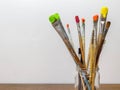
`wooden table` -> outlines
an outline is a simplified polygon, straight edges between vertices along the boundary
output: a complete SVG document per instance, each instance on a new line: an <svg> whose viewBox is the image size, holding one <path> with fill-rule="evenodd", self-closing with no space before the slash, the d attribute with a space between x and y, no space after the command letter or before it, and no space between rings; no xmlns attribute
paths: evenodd
<svg viewBox="0 0 120 90"><path fill-rule="evenodd" d="M61 85L57 84L0 84L0 90L74 90L74 85L70 84L59 84ZM116 85L110 84L112 85L108 84L110 85L106 84L107 85L102 85L99 87L101 88L96 90L120 90L120 84Z"/></svg>

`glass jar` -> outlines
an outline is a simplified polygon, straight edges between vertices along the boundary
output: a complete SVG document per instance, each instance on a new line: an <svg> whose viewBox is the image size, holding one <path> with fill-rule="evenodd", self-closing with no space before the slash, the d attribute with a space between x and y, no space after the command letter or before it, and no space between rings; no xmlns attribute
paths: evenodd
<svg viewBox="0 0 120 90"><path fill-rule="evenodd" d="M92 86L90 80L91 77L89 72L91 71L89 70L82 70L78 67L80 66L75 67L78 68L76 70L77 72L75 78L75 90L97 90L95 89L99 88L100 82L100 78L99 67L97 70L93 71L94 75L94 85L95 86L91 87ZM94 88L93 89L93 87L94 87Z"/></svg>

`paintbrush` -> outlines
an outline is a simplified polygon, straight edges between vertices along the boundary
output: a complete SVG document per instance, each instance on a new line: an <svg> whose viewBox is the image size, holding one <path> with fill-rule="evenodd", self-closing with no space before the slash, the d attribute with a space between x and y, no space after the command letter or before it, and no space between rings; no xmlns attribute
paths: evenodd
<svg viewBox="0 0 120 90"><path fill-rule="evenodd" d="M97 47L97 28L98 20L99 16L98 15L94 15L93 18L93 24L94 36L94 41L95 53L96 53L97 49L96 51ZM90 44L89 50L87 63L87 70L89 66L90 54L91 46ZM92 38L91 41L92 43Z"/></svg>
<svg viewBox="0 0 120 90"><path fill-rule="evenodd" d="M94 31L93 29L92 36L91 44L90 57L90 69L89 67L90 71L90 74L89 81L91 85L91 90L94 90L95 89L94 85L95 81L95 52L94 39Z"/></svg>
<svg viewBox="0 0 120 90"><path fill-rule="evenodd" d="M94 69L95 67L96 61L97 49L97 32L98 20L99 16L98 15L94 15L93 18L93 24L94 36L94 43L93 41L94 45L94 57L93 55L94 61L93 60L94 63ZM93 79L94 79L94 78L93 77Z"/></svg>
<svg viewBox="0 0 120 90"><path fill-rule="evenodd" d="M85 60L84 56L85 58L84 53L83 42L81 34L80 21L79 16L75 16L75 19L77 27L78 34L79 40L80 50L81 48L82 61L82 62L85 67Z"/></svg>
<svg viewBox="0 0 120 90"><path fill-rule="evenodd" d="M108 8L106 7L102 7L101 11L100 22L99 30L98 41L98 47L99 49L99 45L101 41L101 39L103 36L103 34L106 22L108 12Z"/></svg>
<svg viewBox="0 0 120 90"><path fill-rule="evenodd" d="M93 22L94 22L92 34L90 45L89 49L88 58L87 67L89 74L89 82L91 85L91 89L94 90L95 74L95 68L96 54L96 38L95 31L96 33L95 28L97 27L97 23L98 19L97 17L95 18L93 18Z"/></svg>
<svg viewBox="0 0 120 90"><path fill-rule="evenodd" d="M106 37L106 35L110 27L111 23L110 21L107 21L105 30L103 34L104 36L105 39Z"/></svg>
<svg viewBox="0 0 120 90"><path fill-rule="evenodd" d="M95 85L95 80L96 70L95 66L96 62L97 48L97 27L98 19L98 15L94 15L93 18L93 33L92 40L91 53L91 58L90 56L91 61L91 65L89 66L91 66L90 75L91 76L90 79L92 90L96 89L95 88L94 83Z"/></svg>
<svg viewBox="0 0 120 90"><path fill-rule="evenodd" d="M90 81L91 76L92 64L92 58L93 48L94 42L93 44L94 40L94 31L93 29L92 33L91 37L92 35L91 40L89 47L90 45L89 58L89 62L88 71L90 75L89 80L90 84L91 83L91 79Z"/></svg>
<svg viewBox="0 0 120 90"><path fill-rule="evenodd" d="M106 36L107 33L111 24L111 22L109 21L106 23L105 30L103 33L103 38L102 36L101 40L97 53L96 61L97 59L96 63L96 67L97 69L99 58L100 54L102 50L103 46Z"/></svg>
<svg viewBox="0 0 120 90"><path fill-rule="evenodd" d="M97 48L97 32L98 20L99 16L98 15L94 15L93 18L93 27L94 35L93 48L92 55L93 63L92 61L93 66L92 64L92 71L93 69L91 80L92 80L91 84L92 90L96 89L95 88L95 83L96 71L95 64L96 66L96 62Z"/></svg>
<svg viewBox="0 0 120 90"><path fill-rule="evenodd" d="M59 14L56 13L56 14L50 16L49 19L49 20L54 28L60 36L64 42L66 46L74 60L77 65L79 65L80 68L84 70L85 69L87 69L85 67L80 61L77 55L72 46L66 33L61 21Z"/></svg>
<svg viewBox="0 0 120 90"><path fill-rule="evenodd" d="M94 15L93 18L93 24L94 36L94 42L97 47L97 33L98 21L99 16L98 15Z"/></svg>
<svg viewBox="0 0 120 90"><path fill-rule="evenodd" d="M101 13L100 19L99 32L98 36L97 49L96 54L97 52L96 59L96 66L97 66L97 64L99 56L99 51L101 50L99 50L101 46L102 39L104 36L103 35L105 27L107 16L108 12L108 8L106 7L102 7L100 14ZM96 68L97 68L97 67L96 67Z"/></svg>
<svg viewBox="0 0 120 90"><path fill-rule="evenodd" d="M97 49L97 53L96 60L98 61L99 56L100 52L101 45L102 41L103 36L104 38L104 33L106 21L108 12L108 8L106 7L102 7L101 11L100 14L101 12L100 21L99 29L98 40ZM97 63L96 61L96 65L97 67Z"/></svg>
<svg viewBox="0 0 120 90"><path fill-rule="evenodd" d="M85 20L86 19L82 18L82 41L84 53L84 62L85 60ZM85 90L87 90L85 89L91 90L91 87L89 83L87 77L87 73L85 77L85 73L82 73L84 80L85 83L87 87L84 87ZM82 59L82 58L81 57L81 59Z"/></svg>
<svg viewBox="0 0 120 90"><path fill-rule="evenodd" d="M86 19L82 18L82 37L83 45L84 55L84 59L85 57L85 20Z"/></svg>
<svg viewBox="0 0 120 90"><path fill-rule="evenodd" d="M68 31L68 35L70 42L74 49L75 51L74 45L71 34L70 27L68 23L66 26Z"/></svg>

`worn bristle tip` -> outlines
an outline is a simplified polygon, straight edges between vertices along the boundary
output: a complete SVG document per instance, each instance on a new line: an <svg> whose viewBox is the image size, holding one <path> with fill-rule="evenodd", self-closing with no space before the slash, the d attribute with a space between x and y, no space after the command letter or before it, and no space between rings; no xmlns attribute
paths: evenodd
<svg viewBox="0 0 120 90"><path fill-rule="evenodd" d="M56 20L54 16L52 14L49 18L49 21L52 23L54 23Z"/></svg>
<svg viewBox="0 0 120 90"><path fill-rule="evenodd" d="M96 21L94 22L98 21L99 16L98 15L94 15L93 17L93 21Z"/></svg>
<svg viewBox="0 0 120 90"><path fill-rule="evenodd" d="M108 11L108 7L104 7L106 6L102 7L101 12L102 17L105 18L107 17Z"/></svg>
<svg viewBox="0 0 120 90"><path fill-rule="evenodd" d="M60 17L58 13L56 13L54 14L49 17L49 21L52 23L53 23L58 20L60 19Z"/></svg>
<svg viewBox="0 0 120 90"><path fill-rule="evenodd" d="M82 23L85 23L85 19L83 17L82 19Z"/></svg>
<svg viewBox="0 0 120 90"><path fill-rule="evenodd" d="M66 28L69 28L69 24L65 25L68 27Z"/></svg>
<svg viewBox="0 0 120 90"><path fill-rule="evenodd" d="M76 23L79 23L80 21L79 16L75 16Z"/></svg>
<svg viewBox="0 0 120 90"><path fill-rule="evenodd" d="M109 20L106 25L106 28L109 28L111 24L111 22Z"/></svg>

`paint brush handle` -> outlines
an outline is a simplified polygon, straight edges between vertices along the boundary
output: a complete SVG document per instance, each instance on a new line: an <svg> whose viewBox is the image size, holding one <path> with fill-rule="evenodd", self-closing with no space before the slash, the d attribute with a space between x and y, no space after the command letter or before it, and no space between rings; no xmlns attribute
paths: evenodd
<svg viewBox="0 0 120 90"><path fill-rule="evenodd" d="M85 52L84 54L83 42L81 34L80 21L79 16L75 16L75 19L77 27L78 35L80 48L81 49L82 59L83 65L86 66L85 61L85 54L84 56Z"/></svg>
<svg viewBox="0 0 120 90"><path fill-rule="evenodd" d="M99 59L103 46L105 40L106 39L102 38L100 43L99 44L97 51L96 62L96 67L97 69Z"/></svg>
<svg viewBox="0 0 120 90"><path fill-rule="evenodd" d="M97 59L96 63L96 67L97 69L99 59L103 46L106 36L107 33L111 24L111 22L109 20L106 24L105 31L104 30L103 35L102 33L99 37L99 42L97 50L97 54L96 61Z"/></svg>
<svg viewBox="0 0 120 90"><path fill-rule="evenodd" d="M94 38L94 33L93 35L94 31L94 29L92 32L91 39L89 47L88 57L87 62L87 69L91 68L90 67L90 61L92 49Z"/></svg>
<svg viewBox="0 0 120 90"><path fill-rule="evenodd" d="M76 64L76 66L78 73L78 89L76 90L86 90L86 88L83 77L82 76L81 71L80 71L78 66ZM81 55L81 51L79 47L78 50L78 56L80 60L81 63L83 61L80 59L82 59Z"/></svg>
<svg viewBox="0 0 120 90"><path fill-rule="evenodd" d="M55 29L61 37L69 51L74 60L76 64L80 66L80 68L85 69L85 67L80 61L77 55L72 46L66 33L62 24L60 20L55 21L53 24L52 24Z"/></svg>
<svg viewBox="0 0 120 90"><path fill-rule="evenodd" d="M83 43L84 55L85 53L85 20L86 19L82 18L82 37Z"/></svg>
<svg viewBox="0 0 120 90"><path fill-rule="evenodd" d="M90 43L88 55L87 62L87 71L89 68L90 57L91 47L91 43Z"/></svg>
<svg viewBox="0 0 120 90"><path fill-rule="evenodd" d="M77 24L78 33L79 41L81 52L83 65L85 65L85 58L84 51L82 38L80 30L80 26L78 25Z"/></svg>
<svg viewBox="0 0 120 90"><path fill-rule="evenodd" d="M103 34L104 36L105 39L107 34L107 33L110 27L111 23L110 21L107 21L105 30Z"/></svg>
<svg viewBox="0 0 120 90"><path fill-rule="evenodd" d="M82 57L82 62L84 66L85 64L85 55L82 42L82 38L80 38L80 44Z"/></svg>
<svg viewBox="0 0 120 90"><path fill-rule="evenodd" d="M74 49L75 50L74 44L72 38L70 30L69 24L65 25L67 26L68 34L68 35L70 42Z"/></svg>
<svg viewBox="0 0 120 90"><path fill-rule="evenodd" d="M95 89L94 85L95 81L95 63L96 59L95 54L96 56L96 50L94 49L96 49L94 45L94 29L92 33L91 45L89 46L91 46L90 49L91 47L90 54L90 59L89 63L90 61L89 66L89 73L90 71L89 81L91 86L91 90L94 90Z"/></svg>

